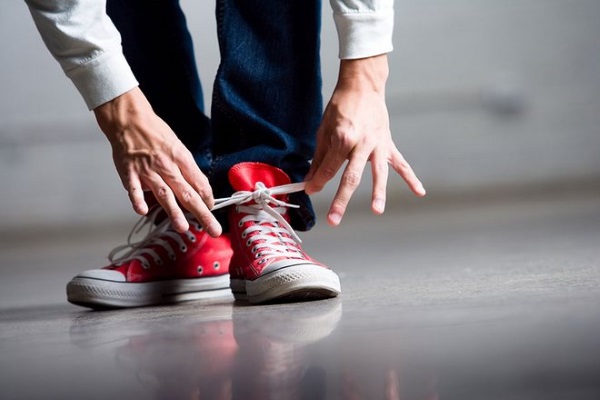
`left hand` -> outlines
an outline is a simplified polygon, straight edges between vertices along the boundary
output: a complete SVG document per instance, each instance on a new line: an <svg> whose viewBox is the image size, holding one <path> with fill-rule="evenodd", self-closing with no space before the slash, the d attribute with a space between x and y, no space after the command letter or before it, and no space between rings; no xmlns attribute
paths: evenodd
<svg viewBox="0 0 600 400"><path fill-rule="evenodd" d="M327 218L330 225L337 226L341 221L350 199L360 182L366 163L371 161L373 182L371 209L376 214L384 213L389 164L404 180L415 195L424 196L426 192L422 184L393 142L389 126L389 117L385 101L385 84L388 73L387 58L386 54L362 59L341 61L338 82L331 99L325 110L322 122L317 133L317 146L310 170L306 178L306 194L312 194L318 192L333 178L348 159L340 184L331 205Z"/></svg>

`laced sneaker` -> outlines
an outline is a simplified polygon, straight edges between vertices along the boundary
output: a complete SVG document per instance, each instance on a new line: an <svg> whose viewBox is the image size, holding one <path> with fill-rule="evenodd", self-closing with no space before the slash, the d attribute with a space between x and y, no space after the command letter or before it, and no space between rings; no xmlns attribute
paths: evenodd
<svg viewBox="0 0 600 400"><path fill-rule="evenodd" d="M127 244L115 248L109 255L110 265L103 268L84 271L73 278L67 285L67 299L74 304L94 308L119 307L135 307L202 299L210 299L230 296L228 271L232 252L229 236L223 235L218 238L211 238L193 217L186 215L191 228L183 234L175 231L159 206L154 206L148 216L139 220L130 233ZM132 241L133 236L140 233L145 227L148 231L144 238L136 242Z"/></svg>
<svg viewBox="0 0 600 400"><path fill-rule="evenodd" d="M301 241L289 223L288 208L297 206L289 203L287 194L304 190L304 183L291 184L290 179L282 170L262 163L249 162L234 165L229 172L229 180L236 193L230 198L217 200L217 208L231 205L229 212L230 231L233 253L230 270L232 292L236 299L247 299L251 303L260 303L272 301L308 300L334 297L340 294L340 284L338 276L324 265L314 260L305 253L301 247Z"/></svg>

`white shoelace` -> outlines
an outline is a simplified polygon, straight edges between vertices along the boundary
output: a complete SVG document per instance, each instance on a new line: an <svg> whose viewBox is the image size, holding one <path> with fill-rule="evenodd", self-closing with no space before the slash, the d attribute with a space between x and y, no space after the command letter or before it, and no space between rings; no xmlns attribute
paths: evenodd
<svg viewBox="0 0 600 400"><path fill-rule="evenodd" d="M294 230L284 217L288 207L299 208L299 206L276 199L274 196L303 191L306 183L295 183L268 188L261 182L257 182L254 191L238 191L228 198L214 200L216 204L213 210L235 204L238 211L247 215L240 219L238 226L242 227L246 222L253 222L241 234L242 239L246 239L246 246L250 248L256 259L260 259L260 264L277 257L283 257L295 259L304 259L305 257L300 248L301 240ZM253 200L254 204L243 205Z"/></svg>
<svg viewBox="0 0 600 400"><path fill-rule="evenodd" d="M196 236L189 230L182 234L173 230L168 218L157 224L155 222L158 216L163 210L159 205L151 210L150 214L141 218L134 226L128 237L126 244L115 247L109 254L108 258L111 263L116 265L120 265L126 262L138 259L144 268L148 268L149 264L148 259L144 256L149 255L157 265L162 265L163 261L161 257L154 249L150 248L153 245L157 245L163 248L172 261L176 258L175 251L171 244L165 239L170 238L174 240L182 252L187 252L187 246L183 239L182 235L185 235L190 242L196 242ZM149 227L146 234L140 241L133 241L133 236L142 231L145 227ZM201 229L200 225L195 221L189 213L185 213L186 218L197 230Z"/></svg>
<svg viewBox="0 0 600 400"><path fill-rule="evenodd" d="M246 244L249 248L254 243L251 250L257 259L261 258L261 264L269 259L281 256L300 259L304 258L299 246L301 240L283 216L287 212L286 207L298 208L300 207L277 199L274 196L298 192L304 190L305 183L295 183L268 188L261 182L257 182L254 191L240 191L227 198L216 199L212 211L236 204L238 211L248 214L239 221L240 226L249 221L254 223L242 232L242 238L247 239ZM149 268L149 262L146 256L150 256L156 264L162 265L163 261L160 255L151 246L155 245L163 248L171 260L175 259L176 255L171 243L164 239L172 238L183 253L188 249L181 235L185 235L191 243L197 240L195 235L189 231L181 234L173 230L168 218L157 224L154 224L159 214L163 211L161 207L155 207L148 216L142 217L134 226L128 237L126 244L115 247L110 253L108 257L112 264L119 265L135 259L139 260L144 268ZM187 220L198 230L202 229L190 213L185 213ZM133 236L142 231L146 226L149 230L140 241L133 241ZM252 201L256 204L242 205Z"/></svg>

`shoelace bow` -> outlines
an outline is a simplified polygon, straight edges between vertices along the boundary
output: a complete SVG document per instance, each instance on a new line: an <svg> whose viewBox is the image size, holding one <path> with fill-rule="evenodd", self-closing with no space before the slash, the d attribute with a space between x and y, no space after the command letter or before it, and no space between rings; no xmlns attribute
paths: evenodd
<svg viewBox="0 0 600 400"><path fill-rule="evenodd" d="M273 196L288 194L304 190L305 183L294 183L268 188L261 182L257 182L254 191L241 191L234 193L231 197L216 199L212 211L233 205L238 206L238 211L248 214L240 220L240 226L249 221L255 222L242 232L242 238L248 238L247 245L255 244L252 250L256 254L256 258L268 259L281 255L294 258L304 258L298 245L302 241L283 216L287 207L298 208L300 207L277 199ZM182 252L188 251L182 235L185 235L192 243L197 240L195 235L188 230L182 234L174 231L168 217L156 225L155 221L163 209L158 205L146 216L139 219L128 236L127 243L116 247L111 251L108 257L112 264L118 265L137 259L141 262L144 268L149 268L149 263L145 256L149 255L158 265L162 265L163 261L157 251L150 247L155 245L163 248L171 260L175 259L176 255L171 243L166 238L173 239L179 246ZM186 212L185 217L197 230L202 229L191 214ZM142 231L146 226L149 230L140 241L133 241L133 236ZM255 204L243 205L251 202Z"/></svg>
<svg viewBox="0 0 600 400"><path fill-rule="evenodd" d="M275 196L298 192L304 190L305 183L295 183L268 188L261 182L256 182L254 191L238 191L228 198L215 200L217 205L212 210L236 204L238 211L247 215L241 218L238 225L242 227L246 222L252 222L241 234L242 239L246 239L246 246L250 248L256 259L260 259L259 264L276 257L282 257L298 259L305 259L299 245L302 241L291 226L283 216L286 212L286 208L299 208L299 206L279 200ZM251 202L255 204L245 204Z"/></svg>

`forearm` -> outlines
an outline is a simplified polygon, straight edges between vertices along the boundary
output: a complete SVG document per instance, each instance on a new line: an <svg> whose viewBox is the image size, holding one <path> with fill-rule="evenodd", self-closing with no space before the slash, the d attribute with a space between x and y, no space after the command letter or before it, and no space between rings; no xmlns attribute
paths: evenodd
<svg viewBox="0 0 600 400"><path fill-rule="evenodd" d="M60 64L66 75L72 80L84 99L90 110L136 87L138 84L122 52L120 34L106 14L106 0L25 0L28 5L34 21L48 49Z"/></svg>

